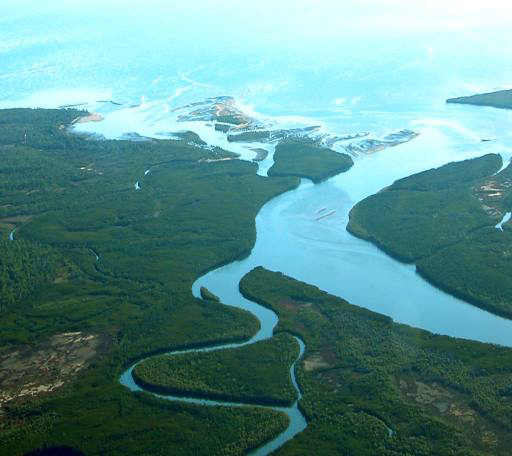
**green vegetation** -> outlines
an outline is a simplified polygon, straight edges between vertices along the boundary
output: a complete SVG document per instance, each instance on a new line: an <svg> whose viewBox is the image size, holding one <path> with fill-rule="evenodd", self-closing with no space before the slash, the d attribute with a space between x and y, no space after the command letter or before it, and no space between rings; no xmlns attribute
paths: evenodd
<svg viewBox="0 0 512 456"><path fill-rule="evenodd" d="M56 279L58 267L62 265L62 260L54 250L48 247L25 241L0 241L0 313L5 311L18 303L45 284Z"/></svg>
<svg viewBox="0 0 512 456"><path fill-rule="evenodd" d="M489 154L475 159L449 163L439 168L432 170L428 170L396 181L391 188L395 190L405 190L428 191L442 190L462 184L466 184L479 179L487 177L492 174L496 173L502 166L502 160L500 155L494 154Z"/></svg>
<svg viewBox="0 0 512 456"><path fill-rule="evenodd" d="M40 449L35 450L28 453L24 456L83 456L83 453L79 451L69 447L62 446L60 447L47 447Z"/></svg>
<svg viewBox="0 0 512 456"><path fill-rule="evenodd" d="M499 91L463 97L453 98L447 100L447 103L465 104L481 106L486 106L498 108L508 109L512 109L512 90L503 90Z"/></svg>
<svg viewBox="0 0 512 456"><path fill-rule="evenodd" d="M495 175L502 165L501 156L490 154L476 159L453 163L400 180L384 190L358 203L351 211L348 230L355 235L373 242L387 252L404 261L416 263L419 273L439 287L474 304L501 315L512 317L512 287L507 279L512 273L512 234L509 223L504 225L504 231L497 230L495 226L512 206L512 165Z"/></svg>
<svg viewBox="0 0 512 456"><path fill-rule="evenodd" d="M195 133L190 131L185 131L187 132L178 132L171 134L175 137L179 138L184 141L188 143L193 143L197 145L202 145L204 146L208 144L202 140L199 135Z"/></svg>
<svg viewBox="0 0 512 456"><path fill-rule="evenodd" d="M242 454L275 435L286 426L286 417L265 409L218 409L167 403L144 394L133 395L118 384L118 376L134 360L149 354L183 347L247 339L258 329L258 322L246 312L192 297L190 290L194 279L208 270L248 254L255 241L254 217L267 200L298 185L298 178L259 178L254 164L234 160L210 162L205 160L234 156L218 148L213 150L192 144L190 135L181 140L121 141L94 140L87 136L68 133L69 122L86 113L79 110L0 110L0 222L4 239L11 227L16 226L16 240L2 243L3 252L11 252L2 264L0 290L8 290L8 302L0 317L0 371L12 350L30 350L54 336L77 330L106 341L92 362L73 379L49 394L35 398L0 387L0 453L16 455L47 446L69 446L88 454L160 454L165 447L182 454ZM34 365L31 378L46 367L44 363ZM134 191L134 182L141 181L142 190ZM5 261L13 274L3 273ZM15 396L5 403L3 393Z"/></svg>
<svg viewBox="0 0 512 456"><path fill-rule="evenodd" d="M225 115L220 115L216 116L215 120L218 122L226 124L237 125L242 125L246 123L247 123L247 119L240 115L236 114L227 114Z"/></svg>
<svg viewBox="0 0 512 456"><path fill-rule="evenodd" d="M228 142L261 142L265 143L270 142L276 142L288 139L300 141L304 140L309 141L311 140L305 136L309 133L312 133L316 131L321 127L317 126L311 126L309 127L275 130L265 130L261 129L251 130L228 134L227 137ZM232 128L230 131L233 132Z"/></svg>
<svg viewBox="0 0 512 456"><path fill-rule="evenodd" d="M216 131L220 131L224 133L226 133L230 131L233 127L233 126L229 124L215 123L214 128Z"/></svg>
<svg viewBox="0 0 512 456"><path fill-rule="evenodd" d="M207 289L207 288L202 286L201 288L200 286L200 294L202 299L209 301L220 302L220 301L219 297L214 294Z"/></svg>
<svg viewBox="0 0 512 456"><path fill-rule="evenodd" d="M351 157L345 154L338 153L328 148L320 146L314 141L306 138L294 139L289 138L280 142L276 147L274 157L274 164L268 171L268 176L295 176L308 178L317 183L335 175L350 169L353 164Z"/></svg>
<svg viewBox="0 0 512 456"><path fill-rule="evenodd" d="M512 390L509 385L512 374L512 349L436 335L393 322L390 318L352 305L316 288L258 267L242 279L240 288L243 295L272 309L280 316L278 329L298 334L306 342L306 353L298 368L298 380L304 395L300 405L308 421L308 428L278 451L279 455L334 454L395 456L402 455L508 455L512 444Z"/></svg>
<svg viewBox="0 0 512 456"><path fill-rule="evenodd" d="M64 444L79 449L85 454L142 455L191 454L205 455L232 456L245 454L249 450L272 438L286 427L288 423L286 415L266 409L256 407L232 408L195 406L156 399L147 394L130 393L119 387L90 387L89 393L73 391L73 400L68 397L46 401L38 407L37 415L32 415L34 407L9 409L10 418L23 422L30 420L30 426L18 427L16 431L2 429L0 436L2 455L23 455L33 447L42 448L45 442L50 447Z"/></svg>
<svg viewBox="0 0 512 456"><path fill-rule="evenodd" d="M227 138L228 142L265 142L271 139L272 135L272 132L267 130L251 130L253 131L248 131L240 133L228 135Z"/></svg>
<svg viewBox="0 0 512 456"><path fill-rule="evenodd" d="M235 349L228 349L203 353L189 353L169 356L165 355L146 360L136 366L134 376L138 384L154 391L197 397L255 404L291 406L296 398L296 393L290 380L289 368L299 354L298 344L291 335L279 334L271 339Z"/></svg>
<svg viewBox="0 0 512 456"><path fill-rule="evenodd" d="M0 454L18 455L44 448L67 447L88 455L194 454L241 455L271 439L287 426L287 416L261 407L207 407L163 400L146 393L131 393L118 383L119 376L134 360L171 350L248 339L258 328L257 320L245 312L221 304L207 289L201 290L202 299L195 299L190 291L194 279L208 270L247 255L255 242L255 215L267 200L298 185L298 177L258 177L255 164L235 160L209 161L234 156L226 150L204 148L189 134L179 140L107 141L68 133L70 122L87 113L75 110L6 110L0 112L0 279ZM298 379L304 393L301 407L310 422L306 430L280 450L281 454L420 455L506 455L512 444L512 350L439 336L393 323L389 318L350 305L314 288L259 268L244 278L240 288L246 296L274 309L280 316L278 331L300 335L308 345L305 359L299 363ZM384 215L391 224L405 214L411 197L416 205L412 220L428 224L414 232L402 231L415 247L403 250L409 258L416 258L421 273L449 273L454 288L467 279L466 292L497 307L510 305L510 223L501 232L492 227L512 205L512 168L495 175L502 162L492 155L404 179L379 195L393 194ZM138 375L153 384L244 401L291 403L295 395L289 379L289 367L297 355L297 345L289 335L281 334L268 341L233 350L153 358L137 366ZM277 169L289 160L285 173L320 180L336 169L328 150L316 145L286 141L276 162ZM46 358L55 352L65 360L80 352L84 363L73 361L77 369L59 376L48 372ZM19 359L33 388L44 387L50 392L33 396L24 392L26 378L2 383L13 359ZM373 206L354 208L351 227L368 236L372 235L363 220ZM436 235L428 215L435 216L442 236ZM390 244L394 238L386 231L380 239ZM54 378L64 379L62 384L43 383ZM15 241L5 240L15 226ZM321 166L317 156L323 156L329 166ZM139 192L134 190L135 181L142 183Z"/></svg>

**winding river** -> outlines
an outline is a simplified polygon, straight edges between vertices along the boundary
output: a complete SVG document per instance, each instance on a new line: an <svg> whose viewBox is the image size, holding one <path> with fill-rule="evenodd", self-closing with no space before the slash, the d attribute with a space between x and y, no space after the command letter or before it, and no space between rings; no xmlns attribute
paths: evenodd
<svg viewBox="0 0 512 456"><path fill-rule="evenodd" d="M297 406L302 396L295 374L295 366L305 352L305 343L299 338L294 336L300 348L298 356L290 368L290 377L297 394L297 399L291 407L264 406L257 406L285 413L289 419L288 427L281 433L270 441L250 453L251 455L262 456L269 454L290 440L307 426L307 422ZM233 306L243 309L253 314L260 321L260 328L256 334L246 342L222 344L200 348L178 350L167 352L168 356L197 352L209 352L217 350L234 349L260 341L268 339L272 337L274 329L278 322L278 317L274 312L245 298L237 290L235 300L231 302ZM226 401L209 400L183 396L150 393L160 398L208 406L247 407L251 404ZM132 391L145 391L134 380L132 372L137 363L135 363L120 376L120 383ZM196 297L200 297L199 291L202 281L202 277L193 284L193 292Z"/></svg>
<svg viewBox="0 0 512 456"><path fill-rule="evenodd" d="M512 346L512 321L494 315L438 290L416 274L414 266L398 262L367 242L354 237L346 231L349 211L357 201L375 192L401 177L451 161L481 155L481 151L458 151L457 156L449 154L453 149L445 145L435 131L427 131L416 142L358 160L350 171L317 185L303 179L298 188L276 197L263 206L256 219L257 241L251 253L246 259L234 262L214 270L197 279L192 288L193 296L200 297L200 287L204 286L220 298L221 302L250 312L260 321L260 330L249 340L243 343L225 344L196 349L169 352L170 355L196 351L206 352L216 350L236 348L270 338L278 322L278 317L274 312L244 298L239 292L238 285L243 276L257 266L262 266L313 285L355 304L392 317L395 321L428 330L434 333L508 346ZM300 355L290 368L290 376L297 393L297 400L291 408L268 407L286 413L290 420L288 428L274 439L251 453L266 456L306 428L307 424L297 405L301 395L295 376L295 365L305 351L304 343L298 339ZM208 400L170 395L155 395L161 398L210 406L242 407L248 404ZM133 381L132 366L120 377L120 382L132 391L143 390ZM418 156L418 151L431 146L437 141L440 153ZM415 160L409 158L414 150ZM330 217L322 217L327 212Z"/></svg>

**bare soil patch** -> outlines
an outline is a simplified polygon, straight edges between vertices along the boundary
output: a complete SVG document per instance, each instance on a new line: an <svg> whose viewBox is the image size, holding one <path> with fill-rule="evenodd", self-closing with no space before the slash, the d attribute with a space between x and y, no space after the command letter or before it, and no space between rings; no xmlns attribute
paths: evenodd
<svg viewBox="0 0 512 456"><path fill-rule="evenodd" d="M0 415L4 405L15 400L23 400L44 394L48 394L63 386L73 378L82 370L88 366L97 353L102 341L99 335L80 332L69 332L56 335L46 341L34 346L25 346L5 351L0 354Z"/></svg>

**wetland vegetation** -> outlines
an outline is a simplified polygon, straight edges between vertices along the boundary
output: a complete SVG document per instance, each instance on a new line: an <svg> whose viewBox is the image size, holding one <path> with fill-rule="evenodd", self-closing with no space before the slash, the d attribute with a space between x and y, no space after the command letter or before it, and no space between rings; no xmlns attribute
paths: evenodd
<svg viewBox="0 0 512 456"><path fill-rule="evenodd" d="M299 354L299 348L293 337L287 334L278 334L271 339L234 349L227 349L210 352L199 352L180 354L171 356L165 355L148 359L137 365L134 370L134 377L137 383L152 391L195 397L256 404L289 406L296 400L296 393L290 380L289 369Z"/></svg>
<svg viewBox="0 0 512 456"><path fill-rule="evenodd" d="M1 273L0 278L0 454L43 454L51 448L65 448L77 454L159 454L164 447L181 454L241 455L283 432L289 422L285 414L263 407L209 407L161 399L145 392L132 393L118 383L119 374L137 359L167 351L249 339L258 329L258 321L245 311L223 305L213 293L203 287L200 300L190 294L192 283L200 274L247 255L255 242L255 216L266 201L298 185L300 176L318 182L352 166L352 158L308 142L289 138L277 145L275 166L268 179L256 175L257 165L236 160L231 152L204 147L200 139L187 134L173 140L113 141L69 133L72 122L88 113L75 110L0 110ZM299 405L309 426L279 450L277 454L431 455L506 455L512 443L512 394L510 388L512 353L510 349L435 335L392 322L390 318L368 311L277 273L258 268L243 278L239 289L248 298L274 310L280 318L274 338L237 349L149 358L136 366L136 379L156 389L243 402L288 405L297 397L288 372L299 350L290 333L304 339L308 351L298 365L297 379L304 395ZM502 164L499 156L489 155L475 160L453 164L401 180L354 208L349 228L408 261L416 261L423 273L448 270L453 290L469 276L473 294L501 312L510 301L506 281L510 258L502 252L511 234L509 222L500 231L494 227L512 206L510 167L497 174ZM377 231L380 216L400 233ZM496 274L495 262L499 261L504 276ZM138 180L142 190L133 190Z"/></svg>
<svg viewBox="0 0 512 456"><path fill-rule="evenodd" d="M273 166L268 171L268 176L295 176L308 178L317 183L335 175L346 171L353 166L353 160L349 155L336 152L326 147L321 146L316 141L305 138L288 138L279 142L275 149Z"/></svg>

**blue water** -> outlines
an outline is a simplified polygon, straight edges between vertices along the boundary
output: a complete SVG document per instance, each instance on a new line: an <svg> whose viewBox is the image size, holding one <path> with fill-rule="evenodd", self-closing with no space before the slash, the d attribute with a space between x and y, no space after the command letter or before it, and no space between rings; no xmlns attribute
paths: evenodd
<svg viewBox="0 0 512 456"><path fill-rule="evenodd" d="M347 130L394 128L404 121L432 109L443 109L445 97L511 85L512 49L502 44L510 42L511 7L490 1L481 12L454 2L453 7L437 5L412 7L401 1L378 2L290 1L272 2L265 0L247 7L242 2L201 0L183 2L175 1L131 1L45 2L21 0L17 2L2 2L0 10L0 91L3 103L23 102L28 105L40 104L49 105L88 102L98 99L114 99L121 102L135 102L167 99L181 93L173 102L179 104L221 94L229 94L270 115L288 115L314 117Z"/></svg>
<svg viewBox="0 0 512 456"><path fill-rule="evenodd" d="M281 1L277 5L265 0L250 7L236 1L142 2L54 2L21 1L3 3L0 13L0 106L56 106L78 103L105 116L104 122L79 126L114 138L132 130L149 136L179 128L194 128L208 141L247 155L243 145L229 145L221 134L203 125L177 125L171 114L172 108L210 96L233 95L243 109L283 125L319 125L336 134L368 131L377 136L408 127L422 134L408 144L357 160L353 170L317 187L301 190L280 199L291 206L283 212L280 229L264 237L258 224L257 260L347 298L357 304L387 313L393 318L437 332L509 344L502 332L467 323L471 313L486 314L471 307L452 316L453 305L443 305L443 319L436 314L440 296L417 294L413 284L421 283L410 267L397 264L367 244L354 239L344 232L347 211L354 203L403 176L451 161L494 152L501 153L507 162L512 148L512 111L444 104L446 97L506 87L512 80L512 47L502 45L512 41L512 6L491 0L484 6L435 1L417 4L394 0L387 2ZM337 209L337 215L312 224L317 203ZM276 244L289 246L276 263ZM307 273L313 257L318 273ZM263 175L271 164L271 155L260 171ZM110 99L121 105L98 102ZM399 297L389 290L400 288ZM400 270L401 277L390 274Z"/></svg>
<svg viewBox="0 0 512 456"><path fill-rule="evenodd" d="M510 221L512 217L512 213L511 212L507 212L503 217L501 221L495 227L501 231L504 231L503 228L504 225Z"/></svg>
<svg viewBox="0 0 512 456"><path fill-rule="evenodd" d="M225 274L227 281L224 285L221 280L216 281L215 288L221 290L221 298L223 302L249 312L258 319L260 328L249 340L239 343L230 343L204 347L180 350L169 352L167 356L178 356L193 352L209 352L228 349L237 349L261 341L270 339L273 335L274 330L278 323L278 317L275 312L243 297L237 287L233 287L233 277ZM269 454L301 432L307 427L307 422L299 407L299 401L303 398L295 373L297 363L304 355L306 348L305 344L300 338L293 336L299 347L299 353L289 370L290 380L296 392L297 396L293 404L289 407L265 406L265 408L280 412L286 415L288 419L288 426L275 437L250 453L254 456L263 456ZM161 399L177 401L204 406L217 407L245 407L254 405L229 401L224 401L166 394L151 393ZM144 391L135 381L133 375L133 369L139 363L135 363L123 372L119 379L121 384L133 392ZM200 298L200 288L205 282L203 276L194 283L192 291L195 296Z"/></svg>

